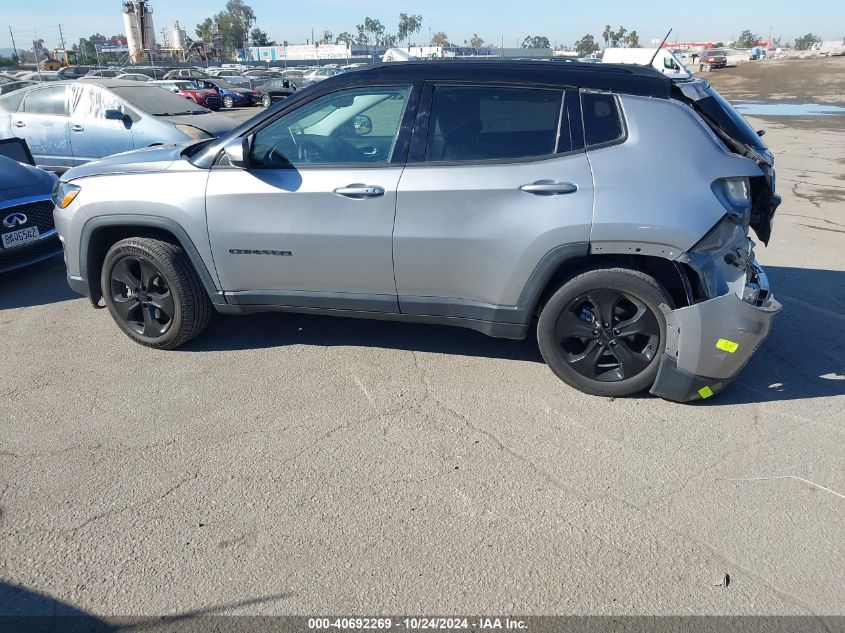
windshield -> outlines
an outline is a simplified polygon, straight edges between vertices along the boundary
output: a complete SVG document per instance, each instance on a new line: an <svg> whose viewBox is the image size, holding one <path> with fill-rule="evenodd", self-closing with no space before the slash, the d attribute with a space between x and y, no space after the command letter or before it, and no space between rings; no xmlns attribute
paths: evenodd
<svg viewBox="0 0 845 633"><path fill-rule="evenodd" d="M704 91L707 96L694 102L696 107L712 119L732 138L744 144L759 150L767 149L766 145L751 126L733 107L730 103L726 100L711 86Z"/></svg>
<svg viewBox="0 0 845 633"><path fill-rule="evenodd" d="M181 114L204 114L208 111L198 105L194 101L163 90L159 87L139 85L140 86L115 87L110 90L134 106L147 113L157 116L163 116Z"/></svg>
<svg viewBox="0 0 845 633"><path fill-rule="evenodd" d="M219 79L215 79L214 81L206 82L212 86L216 86L222 89L234 90L238 89L238 87L226 81Z"/></svg>

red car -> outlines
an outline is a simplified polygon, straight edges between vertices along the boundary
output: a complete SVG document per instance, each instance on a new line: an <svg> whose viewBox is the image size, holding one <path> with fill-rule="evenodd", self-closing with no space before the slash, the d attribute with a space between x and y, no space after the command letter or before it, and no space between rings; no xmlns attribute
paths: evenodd
<svg viewBox="0 0 845 633"><path fill-rule="evenodd" d="M188 80L163 80L153 82L152 83L177 94L193 100L199 105L212 110L220 110L222 103L221 97L217 91L201 87L197 82Z"/></svg>
<svg viewBox="0 0 845 633"><path fill-rule="evenodd" d="M727 59L726 55L723 51L716 49L709 49L711 50L706 50L701 53L699 63L699 70L702 71L706 70L709 71L715 68L723 68L727 67Z"/></svg>

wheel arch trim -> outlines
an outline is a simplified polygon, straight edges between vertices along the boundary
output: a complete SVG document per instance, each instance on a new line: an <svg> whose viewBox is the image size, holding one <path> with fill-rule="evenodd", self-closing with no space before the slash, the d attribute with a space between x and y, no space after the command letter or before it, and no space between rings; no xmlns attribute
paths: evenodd
<svg viewBox="0 0 845 633"><path fill-rule="evenodd" d="M171 234L187 255L210 299L214 305L226 305L227 301L215 282L205 262L187 232L175 221L165 217L127 214L117 214L91 218L86 221L81 232L79 252L79 261L81 277L87 281L89 298L96 306L101 294L98 279L89 274L89 265L92 239L99 230L111 228L140 228L160 230Z"/></svg>

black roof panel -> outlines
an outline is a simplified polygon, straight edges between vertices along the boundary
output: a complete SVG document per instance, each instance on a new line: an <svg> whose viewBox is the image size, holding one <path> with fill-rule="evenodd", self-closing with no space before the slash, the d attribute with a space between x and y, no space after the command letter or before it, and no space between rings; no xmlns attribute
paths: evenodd
<svg viewBox="0 0 845 633"><path fill-rule="evenodd" d="M373 81L405 79L411 81L427 80L438 81L486 81L525 82L603 90L640 95L669 98L672 81L653 68L634 65L571 62L559 63L548 61L504 61L418 61L381 63L353 70L328 80L339 83L368 83Z"/></svg>

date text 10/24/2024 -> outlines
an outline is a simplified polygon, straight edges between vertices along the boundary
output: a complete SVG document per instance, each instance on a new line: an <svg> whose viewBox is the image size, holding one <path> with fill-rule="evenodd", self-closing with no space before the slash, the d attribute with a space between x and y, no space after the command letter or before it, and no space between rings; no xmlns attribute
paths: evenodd
<svg viewBox="0 0 845 633"><path fill-rule="evenodd" d="M528 626L524 620L497 617L457 618L429 617L391 618L331 618L308 618L308 628L314 630L372 630L389 631L394 629L419 630L512 630L516 631L527 630Z"/></svg>

